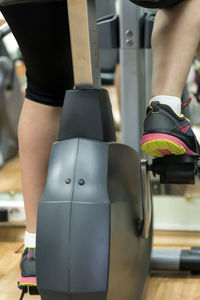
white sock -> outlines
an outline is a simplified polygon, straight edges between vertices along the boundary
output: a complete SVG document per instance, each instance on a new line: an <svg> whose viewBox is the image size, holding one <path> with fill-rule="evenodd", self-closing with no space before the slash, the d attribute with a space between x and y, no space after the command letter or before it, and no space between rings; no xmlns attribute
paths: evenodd
<svg viewBox="0 0 200 300"><path fill-rule="evenodd" d="M162 104L164 104L169 105L178 116L180 116L181 112L181 99L177 97L164 95L160 95L156 96L151 99L149 104L151 104L152 101L158 101Z"/></svg>
<svg viewBox="0 0 200 300"><path fill-rule="evenodd" d="M33 248L36 247L36 233L30 233L26 231L25 230L24 243L24 247L29 247Z"/></svg>
<svg viewBox="0 0 200 300"><path fill-rule="evenodd" d="M200 69L200 61L196 59L194 62L195 69L198 70Z"/></svg>

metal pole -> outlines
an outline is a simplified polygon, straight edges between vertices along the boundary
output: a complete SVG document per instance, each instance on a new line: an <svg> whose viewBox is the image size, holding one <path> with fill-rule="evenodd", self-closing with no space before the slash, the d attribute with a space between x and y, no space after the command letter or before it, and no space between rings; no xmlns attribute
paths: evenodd
<svg viewBox="0 0 200 300"><path fill-rule="evenodd" d="M145 70L144 49L142 49L141 40L141 21L144 14L144 9L132 3L128 0L120 0L120 57L121 75L122 121L122 139L125 143L139 151L140 151L140 139L142 135L143 123L145 116L146 105L145 84Z"/></svg>
<svg viewBox="0 0 200 300"><path fill-rule="evenodd" d="M73 65L75 88L93 88L97 89L101 88L101 83L100 70L97 37L96 12L95 0L67 0L68 8L70 31L71 42Z"/></svg>

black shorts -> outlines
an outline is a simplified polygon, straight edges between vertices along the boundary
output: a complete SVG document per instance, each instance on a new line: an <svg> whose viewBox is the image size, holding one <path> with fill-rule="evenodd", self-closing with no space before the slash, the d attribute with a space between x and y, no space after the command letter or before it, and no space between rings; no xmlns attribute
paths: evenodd
<svg viewBox="0 0 200 300"><path fill-rule="evenodd" d="M71 53L67 7L67 0L53 2L22 4L12 5L1 7L1 11L9 25L18 43L26 66L27 82L26 97L31 100L40 103L53 106L63 106L65 91L73 88L73 73Z"/></svg>
<svg viewBox="0 0 200 300"><path fill-rule="evenodd" d="M160 0L156 1L146 0L147 1L143 0L129 0L132 2L140 6L148 8L167 8L173 5L175 5L179 3L185 1L183 0Z"/></svg>

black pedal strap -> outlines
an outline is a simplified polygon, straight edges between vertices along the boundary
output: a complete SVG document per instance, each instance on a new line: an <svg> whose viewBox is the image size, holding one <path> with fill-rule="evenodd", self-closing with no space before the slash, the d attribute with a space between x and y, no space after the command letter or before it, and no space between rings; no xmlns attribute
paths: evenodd
<svg viewBox="0 0 200 300"><path fill-rule="evenodd" d="M24 296L26 292L23 288L22 293L20 299L21 300L23 300Z"/></svg>

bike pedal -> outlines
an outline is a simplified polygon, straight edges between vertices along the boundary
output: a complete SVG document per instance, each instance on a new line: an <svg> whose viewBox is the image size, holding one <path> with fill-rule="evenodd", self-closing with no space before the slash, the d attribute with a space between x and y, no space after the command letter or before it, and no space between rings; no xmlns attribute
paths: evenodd
<svg viewBox="0 0 200 300"><path fill-rule="evenodd" d="M30 286L29 289L29 294L32 295L39 295L39 292L36 286Z"/></svg>
<svg viewBox="0 0 200 300"><path fill-rule="evenodd" d="M27 286L23 286L19 284L21 283L17 282L18 286L19 290L20 289L25 293L29 292L28 291L28 287Z"/></svg>
<svg viewBox="0 0 200 300"><path fill-rule="evenodd" d="M20 285L19 281L18 284L18 288L22 290L22 294L24 297L24 294L29 293L31 295L39 295L39 290L38 292L37 286L26 286Z"/></svg>

